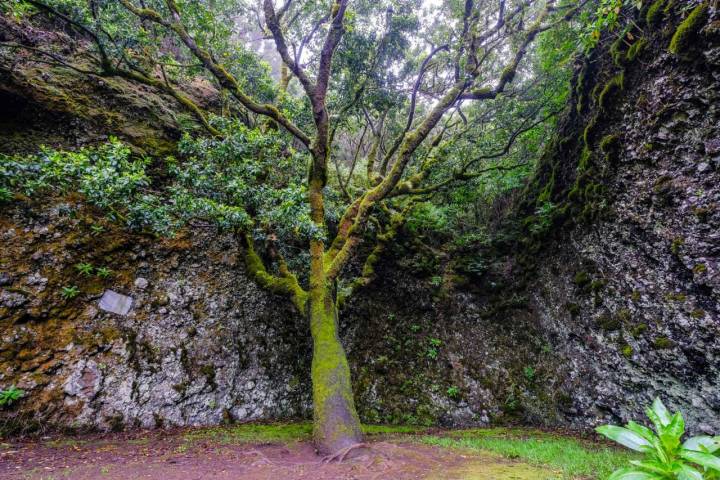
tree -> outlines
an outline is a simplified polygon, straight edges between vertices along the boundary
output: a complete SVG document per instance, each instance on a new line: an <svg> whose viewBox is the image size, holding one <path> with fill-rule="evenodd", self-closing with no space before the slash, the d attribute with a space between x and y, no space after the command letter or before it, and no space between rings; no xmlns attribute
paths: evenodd
<svg viewBox="0 0 720 480"><path fill-rule="evenodd" d="M558 113L532 94L535 81L522 65L539 35L572 18L586 2L543 0L449 0L442 5L449 20L419 30L422 4L419 0L358 1L342 0L302 2L287 0L279 6L272 0L262 0L262 5L220 0L198 2L175 0L121 0L117 2L66 0L24 2L63 21L94 45L92 69L71 64L55 52L31 47L41 60L61 64L87 75L116 76L149 85L170 94L194 115L212 137L224 138L229 133L182 91L182 83L193 75L203 74L234 99L233 112L245 127L268 133L278 128L306 153L309 165L303 192L311 226L307 238L307 281L290 269L270 223L260 222L252 208L241 209L235 232L243 246L247 270L262 287L290 298L300 313L308 317L313 344L312 372L315 439L321 451L341 455L361 443L362 435L354 403L348 361L338 333L338 307L351 293L372 281L379 256L396 235L415 203L493 170L511 170L517 166L487 162L509 153L518 138ZM503 137L499 150L459 158L446 155L448 149L492 119L507 99L528 104ZM273 86L263 64L227 28L241 12L256 18L282 62L280 85ZM326 209L331 181L344 198L344 210L337 220L329 221ZM260 251L251 231L260 224L267 234L264 251ZM362 254L366 254L359 272L352 264ZM474 106L496 102L494 109ZM470 121L462 109L473 112Z"/></svg>

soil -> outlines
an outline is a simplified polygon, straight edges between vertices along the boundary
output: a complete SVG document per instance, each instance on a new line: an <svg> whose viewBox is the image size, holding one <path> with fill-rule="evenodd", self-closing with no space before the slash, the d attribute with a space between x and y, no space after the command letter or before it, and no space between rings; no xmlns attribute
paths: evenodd
<svg viewBox="0 0 720 480"><path fill-rule="evenodd" d="M488 454L445 449L413 442L411 437L389 437L370 441L369 447L353 458L341 462L323 463L310 442L272 443L252 443L228 442L226 438L207 438L186 435L186 431L153 431L128 434L123 433L53 438L45 437L41 440L0 443L0 479L58 480L63 479L87 480L92 479L115 480L145 479L166 480L236 479L253 480L381 480L439 479L448 480L547 480L560 478L555 472Z"/></svg>

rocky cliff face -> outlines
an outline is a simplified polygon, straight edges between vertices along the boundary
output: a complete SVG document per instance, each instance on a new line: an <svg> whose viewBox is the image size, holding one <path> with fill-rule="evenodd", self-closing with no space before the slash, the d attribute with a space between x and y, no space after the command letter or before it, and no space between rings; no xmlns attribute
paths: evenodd
<svg viewBox="0 0 720 480"><path fill-rule="evenodd" d="M684 20L696 2L668 8L662 0L637 18L644 32L632 30L625 42L609 42L578 68L575 97L522 202L505 221L523 241L504 241L501 228L494 246L471 253L489 267L461 284L447 271L440 286L413 270L419 254L400 247L378 268L378 280L349 303L340 318L351 361L359 410L365 421L463 425L510 421L581 428L638 417L656 394L671 407L684 410L691 430L720 430L720 80L719 14L709 7L694 26ZM121 232L83 207L77 198L41 203L27 199L4 208L0 217L0 386L16 384L29 393L14 409L1 412L6 427L45 426L117 428L125 426L192 425L251 419L309 415L309 342L307 327L288 302L264 292L246 278L233 241L203 231L164 241ZM133 298L133 308L124 316L100 310L99 298L108 289ZM108 278L81 274L74 266L82 262L114 270ZM61 296L62 286L79 285L82 294L68 300ZM667 50L680 31L685 37L673 54ZM537 213L536 206L549 201L552 213ZM528 229L542 220L554 229Z"/></svg>
<svg viewBox="0 0 720 480"><path fill-rule="evenodd" d="M87 44L61 31L37 28L25 23L21 25L0 15L0 41L32 48L49 48L69 66L52 65L54 59L47 59L51 64L28 61L31 56L26 48L3 48L0 52L0 103L3 107L0 111L0 153L35 153L40 144L61 148L71 148L106 141L109 135L114 135L132 146L137 153L151 155L163 155L174 151L176 142L180 136L181 125L185 128L196 126L194 118L181 110L173 98L142 85L137 85L118 77L84 75L72 69L90 70L94 68L85 56ZM196 81L188 89L187 93L191 98L211 111L217 111L220 103L217 92L208 82Z"/></svg>
<svg viewBox="0 0 720 480"><path fill-rule="evenodd" d="M33 203L5 212L0 223L3 246L0 303L1 372L3 385L14 383L29 393L20 410L4 417L8 428L24 428L42 425L82 428L113 428L124 426L198 425L261 418L304 416L307 408L308 345L305 326L289 305L274 299L243 276L232 241L198 233L165 241L127 234L105 223L103 233L89 234L92 224L98 231L97 217L69 198L48 207ZM100 309L100 295L109 290L132 298L133 305L126 316ZM74 267L80 262L111 269L109 277L81 273ZM62 287L77 286L81 294L73 298L62 298Z"/></svg>
<svg viewBox="0 0 720 480"><path fill-rule="evenodd" d="M616 44L609 49L614 62L597 73L584 88L591 96L587 114L578 103L585 131L584 147L591 152L590 168L607 187L599 220L569 230L545 251L535 288L530 291L542 328L564 363L560 388L572 397L560 410L560 417L572 425L583 426L602 420L627 419L641 414L642 407L658 394L675 408L683 410L694 430L718 431L720 427L719 367L720 287L720 47L718 40L718 12L700 6L684 21L670 9L664 21L659 13L645 12L645 37L636 32L632 46ZM593 188L592 180L585 183L585 204L593 202L586 191ZM553 191L554 198L562 198L564 190L560 184ZM571 188L584 187L576 180ZM616 89L612 83L622 78Z"/></svg>

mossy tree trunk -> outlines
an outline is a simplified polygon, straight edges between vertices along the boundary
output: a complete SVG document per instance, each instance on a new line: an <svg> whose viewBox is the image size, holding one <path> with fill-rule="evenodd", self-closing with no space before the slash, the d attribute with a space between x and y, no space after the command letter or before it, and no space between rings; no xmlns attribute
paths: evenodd
<svg viewBox="0 0 720 480"><path fill-rule="evenodd" d="M355 408L347 358L339 337L337 315L337 305L331 281L328 277L325 261L325 241L317 238L310 241L310 268L308 310L313 346L313 353L311 374L313 393L314 425L314 439L319 450L324 453L333 453L361 442L362 436L359 419ZM324 108L315 112L318 133L311 150L313 160L309 180L309 201L312 220L321 232L326 230L323 190L326 184L327 162L329 155L326 112Z"/></svg>
<svg viewBox="0 0 720 480"><path fill-rule="evenodd" d="M312 293L309 308L309 316L313 346L312 368L311 372L313 396L314 418L314 439L321 452L328 454L356 444L362 441L362 433L354 402L348 360L338 334L337 310L333 293L330 288L321 287Z"/></svg>

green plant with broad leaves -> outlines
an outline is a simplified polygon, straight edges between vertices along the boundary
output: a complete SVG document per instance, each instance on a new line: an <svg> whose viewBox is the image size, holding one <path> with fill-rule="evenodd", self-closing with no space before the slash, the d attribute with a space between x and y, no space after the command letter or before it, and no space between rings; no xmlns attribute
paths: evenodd
<svg viewBox="0 0 720 480"><path fill-rule="evenodd" d="M437 359L439 352L439 348L443 342L439 339L435 338L431 338L429 341L429 346L426 352L426 357L433 360Z"/></svg>
<svg viewBox="0 0 720 480"><path fill-rule="evenodd" d="M12 200L14 196L12 192L4 187L0 187L0 203L3 203L8 202Z"/></svg>
<svg viewBox="0 0 720 480"><path fill-rule="evenodd" d="M96 275L99 277L103 278L107 278L112 275L112 270L106 267L100 267L96 269Z"/></svg>
<svg viewBox="0 0 720 480"><path fill-rule="evenodd" d="M89 263L83 262L84 263L79 263L75 265L76 270L81 274L87 276L91 275L94 269L93 265Z"/></svg>
<svg viewBox="0 0 720 480"><path fill-rule="evenodd" d="M78 296L80 292L77 286L65 286L67 287L62 287L61 290L60 294L64 299L69 300L67 299L72 299Z"/></svg>
<svg viewBox="0 0 720 480"><path fill-rule="evenodd" d="M447 392L448 397L455 399L459 398L460 394L460 389L456 386L452 386L447 389L446 394Z"/></svg>
<svg viewBox="0 0 720 480"><path fill-rule="evenodd" d="M720 478L720 458L715 454L720 448L720 436L700 436L692 437L682 442L682 438L685 432L685 424L682 414L678 412L671 414L658 397L651 406L645 410L656 431L631 421L624 427L609 425L599 427L595 430L602 435L630 449L645 454L645 459L629 461L632 466L615 471L607 480L708 480Z"/></svg>
<svg viewBox="0 0 720 480"><path fill-rule="evenodd" d="M5 390L0 390L0 406L4 407L8 407L24 396L25 392L22 390L17 388L13 385Z"/></svg>

